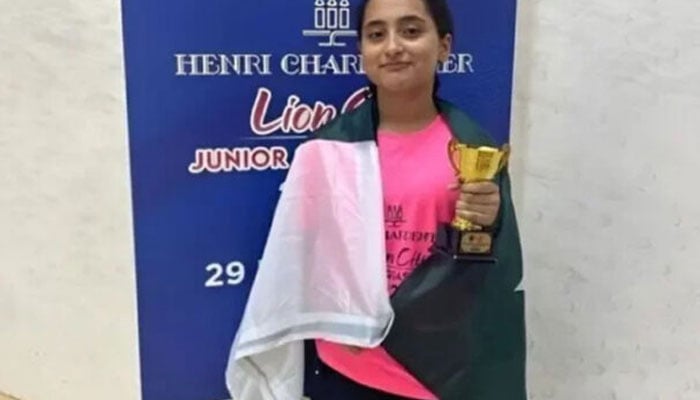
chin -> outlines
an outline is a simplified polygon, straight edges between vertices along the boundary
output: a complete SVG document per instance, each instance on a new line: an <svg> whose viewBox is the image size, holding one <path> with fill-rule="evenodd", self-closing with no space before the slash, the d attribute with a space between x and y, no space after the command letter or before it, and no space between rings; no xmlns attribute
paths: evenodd
<svg viewBox="0 0 700 400"><path fill-rule="evenodd" d="M384 81L379 87L383 90L392 93L411 92L415 92L419 87L416 82L409 79L393 80L388 81Z"/></svg>

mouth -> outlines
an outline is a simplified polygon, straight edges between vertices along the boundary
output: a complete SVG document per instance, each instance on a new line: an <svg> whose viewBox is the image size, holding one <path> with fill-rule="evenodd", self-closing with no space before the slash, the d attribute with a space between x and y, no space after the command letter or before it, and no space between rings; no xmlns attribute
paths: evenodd
<svg viewBox="0 0 700 400"><path fill-rule="evenodd" d="M407 62L389 62L391 63L382 64L380 68L385 69L391 71L396 71L404 69L411 65Z"/></svg>

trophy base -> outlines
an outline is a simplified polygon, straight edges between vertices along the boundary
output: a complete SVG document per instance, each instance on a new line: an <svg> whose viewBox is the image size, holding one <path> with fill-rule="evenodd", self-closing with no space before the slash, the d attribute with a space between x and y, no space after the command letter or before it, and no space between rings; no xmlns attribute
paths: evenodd
<svg viewBox="0 0 700 400"><path fill-rule="evenodd" d="M458 260L481 263L495 263L497 260L493 253L493 236L491 232L481 231L462 231L453 227L451 224L443 224L438 227L434 250L440 252Z"/></svg>

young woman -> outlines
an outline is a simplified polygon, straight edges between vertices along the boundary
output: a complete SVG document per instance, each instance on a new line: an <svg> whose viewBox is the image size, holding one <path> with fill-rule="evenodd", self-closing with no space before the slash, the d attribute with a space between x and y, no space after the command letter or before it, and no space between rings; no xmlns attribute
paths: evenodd
<svg viewBox="0 0 700 400"><path fill-rule="evenodd" d="M231 351L226 381L234 400L298 400L303 392L313 400L439 399L444 400L525 400L525 352L523 293L516 291L522 276L520 249L507 172L503 171L492 181L459 185L447 154L450 140L478 146L495 146L488 134L452 105L437 98L436 68L450 53L453 33L452 18L445 0L364 0L359 13L359 45L372 93L362 105L321 127L314 138L299 146L287 176L246 308ZM493 234L493 254L498 261L490 264L457 261L432 247L442 237L440 228L458 215Z"/></svg>
<svg viewBox="0 0 700 400"><path fill-rule="evenodd" d="M495 182L481 182L458 185L447 155L448 142L455 136L448 118L441 113L436 95L438 85L436 71L439 61L445 61L450 53L453 36L452 18L446 0L366 0L361 5L359 16L359 45L366 73L371 83L372 97L376 111L376 137L380 160L385 219L388 290L393 293L421 262L429 257L438 224L450 222L456 214L482 227L492 227L497 220L501 204L500 188ZM307 389L312 400L434 399L438 396L408 371L382 347L362 349L317 339L315 349L307 347Z"/></svg>

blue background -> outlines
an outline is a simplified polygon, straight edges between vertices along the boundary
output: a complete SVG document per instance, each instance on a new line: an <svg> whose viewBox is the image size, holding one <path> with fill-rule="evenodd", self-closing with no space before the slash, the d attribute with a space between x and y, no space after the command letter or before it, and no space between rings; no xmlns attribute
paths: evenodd
<svg viewBox="0 0 700 400"><path fill-rule="evenodd" d="M364 76L287 76L280 71L279 61L285 53L354 53L355 38L343 39L349 44L343 48L319 48L319 39L302 36L302 29L313 29L313 0L264 0L248 1L198 0L123 0L123 11L135 234L142 389L144 400L220 400L228 398L223 378L230 346L241 317L285 171L239 172L191 175L187 170L197 148L275 145L293 149L302 140L254 141L249 124L250 112L258 87L267 87L274 93L269 115L278 117L290 94L298 94L307 105L319 100L340 107L351 92L366 84ZM456 25L454 53L471 53L474 57L475 74L441 75L441 96L456 103L501 141L508 139L516 0L450 1ZM273 54L273 76L176 76L175 53ZM210 277L204 267L213 262L243 261L248 270L242 285L207 289L203 283ZM357 0L351 1L354 17Z"/></svg>

